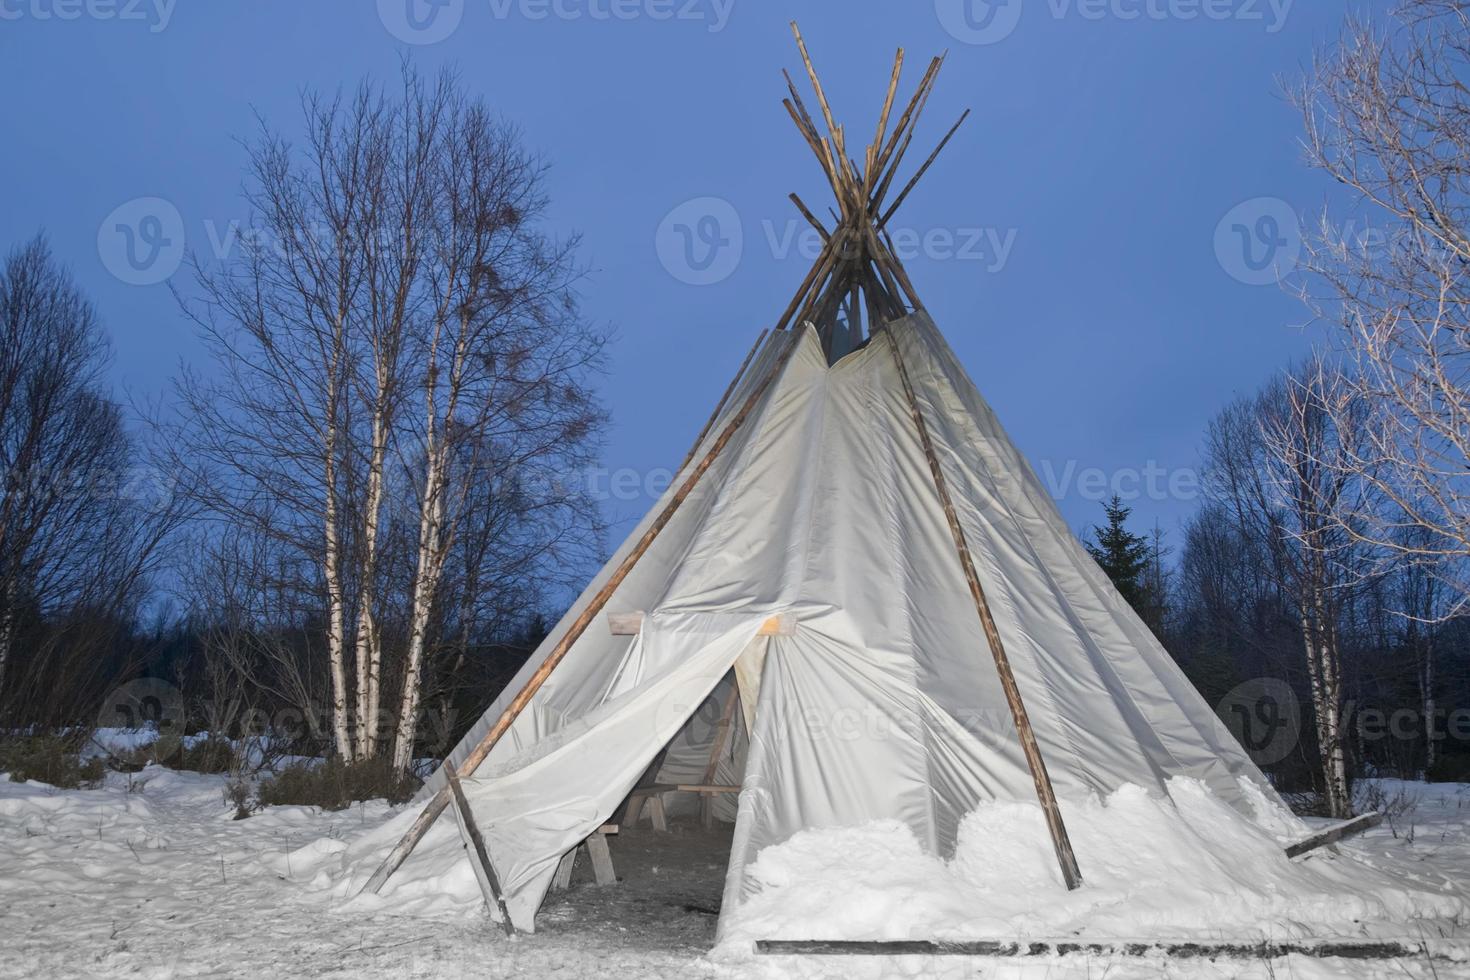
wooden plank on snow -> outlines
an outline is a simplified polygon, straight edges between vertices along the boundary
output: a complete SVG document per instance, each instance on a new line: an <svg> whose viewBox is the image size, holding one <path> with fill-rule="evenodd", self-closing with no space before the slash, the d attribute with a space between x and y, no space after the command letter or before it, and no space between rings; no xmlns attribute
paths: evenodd
<svg viewBox="0 0 1470 980"><path fill-rule="evenodd" d="M1380 942L1360 940L1242 943L1208 942L1084 942L1072 940L1050 941L866 941L762 940L755 943L757 954L819 956L842 955L878 956L941 955L1015 958L1083 955L1107 957L1134 957L1155 956L1179 959L1271 959L1292 955L1323 959L1334 958L1372 960L1412 958L1433 958L1424 947L1396 942Z"/></svg>
<svg viewBox="0 0 1470 980"><path fill-rule="evenodd" d="M1384 812L1373 812L1336 825L1303 840L1293 844L1285 849L1287 858L1294 858L1328 845L1333 844L1366 831L1381 824L1385 818Z"/></svg>

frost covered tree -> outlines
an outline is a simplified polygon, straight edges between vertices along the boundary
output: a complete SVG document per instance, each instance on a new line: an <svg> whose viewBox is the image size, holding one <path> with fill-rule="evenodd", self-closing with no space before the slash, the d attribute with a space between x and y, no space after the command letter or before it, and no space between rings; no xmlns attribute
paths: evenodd
<svg viewBox="0 0 1470 980"><path fill-rule="evenodd" d="M1349 218L1327 216L1308 244L1304 293L1322 320L1335 328L1336 342L1352 365L1352 396L1340 404L1355 412L1366 409L1359 434L1340 460L1353 476L1373 483L1376 506L1349 514L1338 530L1368 543L1393 560L1413 562L1445 584L1456 600L1435 604L1436 616L1449 619L1470 609L1470 275L1470 5L1466 0L1401 0L1385 22L1352 21L1338 44L1320 57L1296 96L1306 122L1306 145L1311 163L1351 193L1354 210Z"/></svg>

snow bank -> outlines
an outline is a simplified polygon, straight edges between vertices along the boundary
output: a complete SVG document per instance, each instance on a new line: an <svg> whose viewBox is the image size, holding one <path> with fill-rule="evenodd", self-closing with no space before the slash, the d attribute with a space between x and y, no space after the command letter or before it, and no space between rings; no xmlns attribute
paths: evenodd
<svg viewBox="0 0 1470 980"><path fill-rule="evenodd" d="M1369 936L1418 939L1417 921L1457 922L1467 918L1466 897L1443 874L1387 874L1361 858L1324 854L1294 862L1284 857L1283 843L1307 833L1305 825L1263 800L1253 823L1225 805L1197 781L1177 779L1169 784L1172 800L1155 798L1139 787L1124 787L1107 798L1061 806L1085 881L1081 889L1069 893L1062 884L1040 806L1026 803L987 803L965 817L954 857L946 861L926 853L905 824L886 820L851 828L803 832L761 852L748 870L757 890L737 909L725 909L723 952L745 952L754 939L1057 939L1080 934L1090 940L1295 938Z"/></svg>
<svg viewBox="0 0 1470 980"><path fill-rule="evenodd" d="M703 958L687 943L646 927L659 908L626 917L618 889L599 890L608 901L571 924L509 941L489 923L451 820L443 820L379 898L345 901L418 811L374 802L331 813L308 807L275 807L238 822L224 796L226 778L150 767L135 776L110 775L101 789L69 791L0 779L0 977L150 978L320 976L438 980L602 976L704 980L786 978L1001 977L1007 980L1131 980L1164 976L1201 980L1325 980L1341 976L1426 980L1470 979L1470 963L1354 963L1292 959L1263 964L1080 956L1023 962L917 957L754 957L747 943L737 957ZM1353 935L1444 939L1463 950L1465 929L1428 921L1436 912L1463 915L1463 889L1470 880L1470 786L1385 785L1389 798L1405 790L1419 801L1414 812L1345 845L1342 854L1281 866L1276 844L1302 828L1284 815L1281 828L1253 825L1219 807L1197 787L1179 786L1172 805L1129 791L1066 812L1088 884L1069 897L1055 877L1043 825L1032 807L984 806L968 819L957 856L947 862L928 856L901 826L882 824L798 836L760 854L761 889L731 921L727 931L778 938L808 935L938 935L932 924L950 922L956 935L1021 924L1049 932L1085 924L1089 937L1106 924L1141 932L1189 920L1203 932L1247 927L1255 935L1344 927L1344 918L1365 912ZM786 912L791 927L774 928L770 918ZM1406 916L1396 924L1375 920L1396 911Z"/></svg>

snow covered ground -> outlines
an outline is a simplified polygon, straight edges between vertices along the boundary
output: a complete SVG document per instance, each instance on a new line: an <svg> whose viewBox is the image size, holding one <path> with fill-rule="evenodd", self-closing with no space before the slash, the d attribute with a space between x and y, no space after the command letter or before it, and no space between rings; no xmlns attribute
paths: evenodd
<svg viewBox="0 0 1470 980"><path fill-rule="evenodd" d="M237 822L223 796L224 778L150 768L134 776L111 775L100 790L66 790L0 779L0 977L476 977L856 977L920 976L1009 977L1470 977L1470 962L1353 963L1292 958L1270 964L1075 957L1060 960L990 961L961 958L754 958L736 941L710 954L728 834L630 832L613 845L624 882L608 890L585 885L547 901L537 935L507 940L489 925L474 898L468 872L445 882L440 900L416 902L413 914L378 900L343 903L334 893L348 843L405 817L380 803L336 813L278 807ZM865 840L839 842L875 856L868 875L839 894L810 893L752 910L748 928L774 928L797 899L811 903L816 919L876 914L889 932L933 912L933 903L957 902L1000 927L1002 914L1032 916L1037 929L1069 930L1085 920L1106 936L1146 931L1201 891L1190 875L1226 878L1216 910L1220 934L1241 930L1249 918L1278 937L1308 932L1328 914L1303 898L1326 881L1338 891L1334 915L1360 921L1358 934L1435 941L1442 951L1470 950L1470 925L1462 915L1470 888L1470 785L1384 784L1389 797L1403 791L1418 800L1412 810L1328 856L1261 875L1249 859L1224 868L1217 855L1250 841L1200 841L1198 869L1162 847L1143 856L1179 883L1167 893L1127 887L1139 861L1090 862L1094 897L1068 909L1026 899L1048 891L1026 861L1004 871L1015 886L1009 895L976 893L960 861L948 868L906 851L895 828L878 826L852 832ZM800 842L762 858L766 882L809 880L832 842ZM1146 800L1108 801L1117 811L1078 823L1079 856L1105 846L1109 821L1139 826L1160 817ZM994 840L998 824L1015 825L997 812L969 829L975 840ZM940 885L921 894L918 884L929 879Z"/></svg>

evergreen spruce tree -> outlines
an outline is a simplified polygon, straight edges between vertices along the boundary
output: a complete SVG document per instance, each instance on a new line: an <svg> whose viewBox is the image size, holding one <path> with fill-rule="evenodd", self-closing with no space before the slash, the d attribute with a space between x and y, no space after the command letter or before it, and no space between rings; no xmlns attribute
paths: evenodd
<svg viewBox="0 0 1470 980"><path fill-rule="evenodd" d="M1152 553L1152 549L1147 539L1128 530L1125 524L1132 510L1122 504L1121 497L1115 495L1105 505L1106 525L1093 527L1094 543L1086 543L1087 549L1132 608L1148 622L1154 603L1151 599L1146 580ZM1150 623L1151 628L1158 628Z"/></svg>

